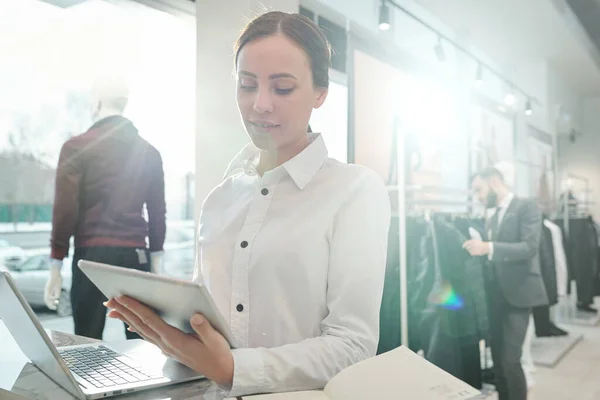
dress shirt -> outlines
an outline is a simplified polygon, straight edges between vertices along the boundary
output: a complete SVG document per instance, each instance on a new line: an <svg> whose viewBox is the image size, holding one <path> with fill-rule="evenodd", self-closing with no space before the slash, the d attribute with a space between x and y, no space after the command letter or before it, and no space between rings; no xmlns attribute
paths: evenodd
<svg viewBox="0 0 600 400"><path fill-rule="evenodd" d="M562 232L559 226L548 220L544 220L544 225L550 230L552 239L556 271L557 285L557 294L560 296L566 296L568 281L568 273L566 257L564 248Z"/></svg>
<svg viewBox="0 0 600 400"><path fill-rule="evenodd" d="M380 176L365 167L345 164L329 158L323 139L319 134L310 134L311 143L296 157L261 176L257 172L260 151L249 144L230 164L224 180L204 201L200 220L195 278L207 286L239 346L234 351L234 378L228 396L323 388L328 381L346 367L375 355L379 337L379 316L386 266L387 238L391 215L388 193Z"/></svg>
<svg viewBox="0 0 600 400"><path fill-rule="evenodd" d="M515 196L514 193L509 193L503 200L496 208L495 213L492 215L492 219L494 214L498 213L498 219L497 228L495 233L497 234L500 227L503 219L511 203ZM493 258L493 249L494 251L493 240L496 239L492 237L491 229L488 233L488 237L491 239L489 244L490 250L488 255L488 259L490 262Z"/></svg>

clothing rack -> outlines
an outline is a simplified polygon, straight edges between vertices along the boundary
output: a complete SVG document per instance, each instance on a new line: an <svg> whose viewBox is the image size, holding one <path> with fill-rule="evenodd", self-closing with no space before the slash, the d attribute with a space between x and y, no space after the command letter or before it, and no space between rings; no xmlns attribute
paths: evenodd
<svg viewBox="0 0 600 400"><path fill-rule="evenodd" d="M406 220L405 218L408 214L407 205L417 206L426 220L430 220L432 213L431 207L436 206L463 206L467 207L468 212L456 213L462 216L471 215L473 209L482 208L481 204L471 201L444 199L421 200L417 199L406 200L406 193L415 192L442 193L469 196L469 192L461 189L430 186L423 186L415 185L406 187L402 187L401 181L404 176L402 163L398 163L398 177L401 177L397 185L393 185L387 186L389 192L397 191L397 210L391 215L398 217L399 247L399 264L400 268L399 273L401 332L401 343L407 346L409 337L408 330L408 291L406 235Z"/></svg>

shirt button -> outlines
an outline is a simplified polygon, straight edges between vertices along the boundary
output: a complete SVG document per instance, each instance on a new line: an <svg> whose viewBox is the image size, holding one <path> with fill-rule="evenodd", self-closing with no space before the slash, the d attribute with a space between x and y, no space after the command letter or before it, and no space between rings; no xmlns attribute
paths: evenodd
<svg viewBox="0 0 600 400"><path fill-rule="evenodd" d="M261 194L265 196L269 194L269 190L265 188L264 187L261 191Z"/></svg>
<svg viewBox="0 0 600 400"><path fill-rule="evenodd" d="M247 248L248 246L248 242L246 241L242 241L241 243L241 247L243 248Z"/></svg>
<svg viewBox="0 0 600 400"><path fill-rule="evenodd" d="M238 304L236 307L236 309L238 312L242 312L244 310L244 306L242 304Z"/></svg>

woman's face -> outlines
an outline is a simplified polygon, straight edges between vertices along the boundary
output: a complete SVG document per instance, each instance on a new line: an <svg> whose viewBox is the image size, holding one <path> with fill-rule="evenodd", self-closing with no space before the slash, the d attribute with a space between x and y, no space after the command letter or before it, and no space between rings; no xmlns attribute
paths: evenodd
<svg viewBox="0 0 600 400"><path fill-rule="evenodd" d="M322 106L327 94L327 89L314 87L309 59L305 52L291 40L280 34L252 41L245 45L238 55L237 76L237 103L245 127L252 141L259 149L268 150L291 148L296 144L304 142L312 109Z"/></svg>

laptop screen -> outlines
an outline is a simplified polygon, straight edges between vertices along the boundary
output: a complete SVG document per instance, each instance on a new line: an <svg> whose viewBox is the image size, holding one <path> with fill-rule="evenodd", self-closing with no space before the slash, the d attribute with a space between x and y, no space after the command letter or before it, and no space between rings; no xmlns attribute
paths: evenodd
<svg viewBox="0 0 600 400"><path fill-rule="evenodd" d="M0 317L22 351L38 368L58 384L77 398L85 399L85 397L79 386L70 373L58 353L55 347L41 325L35 314L16 286L9 273L0 271Z"/></svg>

